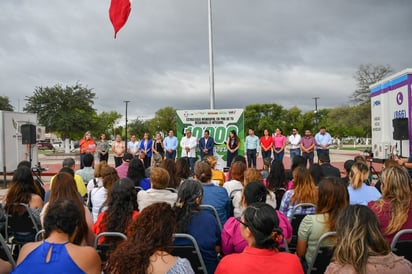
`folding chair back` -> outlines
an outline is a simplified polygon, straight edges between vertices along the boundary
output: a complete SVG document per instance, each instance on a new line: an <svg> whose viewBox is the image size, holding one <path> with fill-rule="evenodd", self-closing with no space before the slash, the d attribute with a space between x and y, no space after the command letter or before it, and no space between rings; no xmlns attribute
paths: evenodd
<svg viewBox="0 0 412 274"><path fill-rule="evenodd" d="M125 234L118 232L102 232L96 236L94 243L94 247L99 255L101 259L102 263L104 263L107 261L110 254L116 247L118 243L99 243L99 240L103 237L107 238L109 237L118 238L121 240L127 240L127 236Z"/></svg>
<svg viewBox="0 0 412 274"><path fill-rule="evenodd" d="M11 249L10 249L2 235L0 233L0 258L4 260L9 262L12 265L13 269L15 268L16 264L14 259L11 253Z"/></svg>
<svg viewBox="0 0 412 274"><path fill-rule="evenodd" d="M221 232L222 228L222 224L220 220L219 215L215 207L211 205L202 204L201 206L200 204L200 208L204 210L206 210L212 213L216 219Z"/></svg>
<svg viewBox="0 0 412 274"><path fill-rule="evenodd" d="M412 237L412 229L403 229L396 233L396 234L393 239L391 244L391 248L394 253L399 256L403 256L412 263L412 240L401 240L400 238L405 235L409 234L410 237Z"/></svg>
<svg viewBox="0 0 412 274"><path fill-rule="evenodd" d="M188 259L193 269L196 274L207 274L207 270L201 253L195 238L189 234L179 233L174 233L173 236L175 240L180 239L185 240L190 242L190 244L181 246L177 245L173 245L172 255Z"/></svg>
<svg viewBox="0 0 412 274"><path fill-rule="evenodd" d="M290 252L294 252L296 249L298 235L298 231L300 224L305 216L309 214L297 214L298 210L302 208L316 207L316 205L309 203L300 203L302 204L297 204L293 209L291 215L290 220L292 228L292 239L289 245Z"/></svg>
<svg viewBox="0 0 412 274"><path fill-rule="evenodd" d="M18 240L15 236L12 243L21 245L27 242L34 241L36 233L40 230L27 204L21 203L12 203L6 213L6 222L5 233L8 241L13 234L27 235L29 236L25 237L30 239L23 241ZM34 235L31 240L30 235Z"/></svg>
<svg viewBox="0 0 412 274"><path fill-rule="evenodd" d="M308 267L308 269L307 274L318 274L324 273L332 258L334 250L334 245L328 244L323 246L323 242L328 238L334 237L336 236L336 232L328 232L324 234L323 234L318 241L314 254L312 258L312 262Z"/></svg>
<svg viewBox="0 0 412 274"><path fill-rule="evenodd" d="M35 237L35 241L37 242L38 241L44 240L45 235L45 231L44 229L40 229L42 230L38 231Z"/></svg>

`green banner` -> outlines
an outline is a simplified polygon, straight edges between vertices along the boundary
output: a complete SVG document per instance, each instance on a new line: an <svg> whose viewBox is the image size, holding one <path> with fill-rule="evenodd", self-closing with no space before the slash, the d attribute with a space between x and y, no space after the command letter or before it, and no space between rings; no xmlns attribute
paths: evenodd
<svg viewBox="0 0 412 274"><path fill-rule="evenodd" d="M230 130L235 130L241 142L241 144L238 152L239 156L244 154L244 116L243 109L223 109L221 110L177 110L177 123L176 127L177 131L177 136L180 145L180 141L184 135L186 129L191 129L192 135L198 140L202 137L205 130L209 130L211 137L215 140L214 155L218 162L217 169L223 169L226 165L227 154L226 143L229 137ZM178 153L179 158L181 155L181 148L179 144ZM198 160L199 158L199 152L197 152Z"/></svg>

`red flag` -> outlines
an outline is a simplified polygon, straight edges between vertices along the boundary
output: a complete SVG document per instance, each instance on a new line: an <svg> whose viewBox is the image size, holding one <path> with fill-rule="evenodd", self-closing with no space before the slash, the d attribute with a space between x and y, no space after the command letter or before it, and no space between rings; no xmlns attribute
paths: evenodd
<svg viewBox="0 0 412 274"><path fill-rule="evenodd" d="M130 0L111 0L111 4L109 10L109 15L110 19L115 31L114 38L116 38L117 33L125 24L126 23L131 10L131 5Z"/></svg>

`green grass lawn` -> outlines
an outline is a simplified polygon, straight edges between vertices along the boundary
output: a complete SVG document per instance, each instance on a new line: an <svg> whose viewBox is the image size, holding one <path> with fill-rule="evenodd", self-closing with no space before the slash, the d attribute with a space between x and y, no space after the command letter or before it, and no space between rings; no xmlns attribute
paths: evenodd
<svg viewBox="0 0 412 274"><path fill-rule="evenodd" d="M352 146L354 145L349 146L349 145L345 146L344 146L341 148L342 150L355 151L370 149L372 148L369 146L358 146L358 145L355 147Z"/></svg>

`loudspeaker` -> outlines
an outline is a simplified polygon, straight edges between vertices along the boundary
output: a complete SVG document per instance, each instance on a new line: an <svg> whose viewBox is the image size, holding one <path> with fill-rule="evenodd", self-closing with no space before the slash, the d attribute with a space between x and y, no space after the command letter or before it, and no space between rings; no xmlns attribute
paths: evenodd
<svg viewBox="0 0 412 274"><path fill-rule="evenodd" d="M31 124L24 124L21 126L22 140L22 144L36 144L36 126Z"/></svg>
<svg viewBox="0 0 412 274"><path fill-rule="evenodd" d="M408 140L409 136L408 122L408 118L398 118L392 120L393 124L394 131L393 132L393 139L396 140Z"/></svg>

